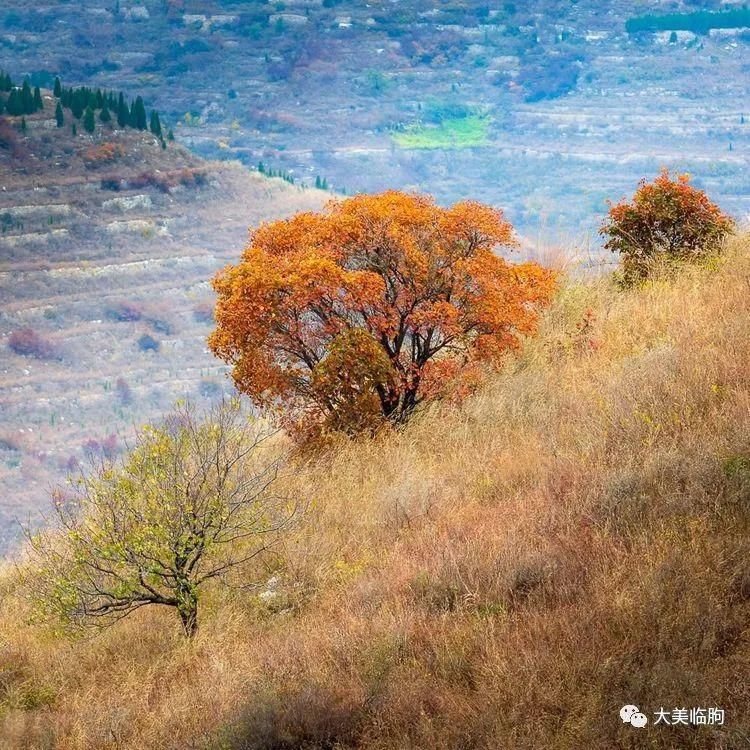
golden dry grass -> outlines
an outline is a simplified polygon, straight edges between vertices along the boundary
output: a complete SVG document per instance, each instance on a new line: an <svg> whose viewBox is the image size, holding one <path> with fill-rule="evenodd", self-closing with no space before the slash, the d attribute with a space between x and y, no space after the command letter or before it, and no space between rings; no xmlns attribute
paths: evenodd
<svg viewBox="0 0 750 750"><path fill-rule="evenodd" d="M212 590L203 606L201 628L193 643L184 642L171 612L143 611L93 640L69 642L24 623L25 609L12 573L5 575L0 626L0 735L3 748L82 750L365 748L493 749L742 748L750 746L750 536L750 238L736 238L721 262L619 293L605 280L567 283L545 320L542 333L507 370L461 407L442 405L418 417L402 432L338 446L294 482L296 491L314 500L304 522L265 565L279 579L276 596L260 600L254 592ZM617 717L623 703L635 703L650 714L663 707L717 706L726 709L725 727L627 727Z"/></svg>

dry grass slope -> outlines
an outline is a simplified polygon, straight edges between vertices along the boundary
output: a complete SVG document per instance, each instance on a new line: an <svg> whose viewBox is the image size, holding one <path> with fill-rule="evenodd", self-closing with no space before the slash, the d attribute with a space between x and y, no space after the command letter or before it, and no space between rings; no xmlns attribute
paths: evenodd
<svg viewBox="0 0 750 750"><path fill-rule="evenodd" d="M371 442L346 444L297 479L297 489L316 498L305 522L282 550L264 563L276 580L262 598L253 592L213 593L194 643L184 643L168 613L144 612L94 640L70 643L23 624L25 608L13 576L5 576L0 625L2 747L90 750L109 748L177 749L392 748L482 749L745 748L750 744L750 536L750 240L736 239L722 262L620 293L605 280L567 284L546 319L543 333L507 371L461 408L437 407L402 431ZM661 707L719 706L727 710L725 727L625 727L616 715L621 704L634 702L651 713Z"/></svg>

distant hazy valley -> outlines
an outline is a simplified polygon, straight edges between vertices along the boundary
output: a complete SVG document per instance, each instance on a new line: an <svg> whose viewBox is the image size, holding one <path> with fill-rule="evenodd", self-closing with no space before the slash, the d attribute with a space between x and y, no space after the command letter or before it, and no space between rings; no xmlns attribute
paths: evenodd
<svg viewBox="0 0 750 750"><path fill-rule="evenodd" d="M652 175L663 165L687 171L731 212L747 214L747 51L750 37L741 12L728 21L691 16L703 8L714 14L737 3L643 3L537 0L529 3L425 2L294 0L279 3L175 0L88 0L39 6L22 0L0 16L0 63L41 79L60 73L70 82L137 91L169 119L181 141L207 157L236 157L253 166L260 160L309 184L322 177L336 190L367 191L393 187L425 189L445 202L468 196L503 206L521 231L548 241L591 240L608 198L621 198L643 175ZM673 13L665 22L649 24L648 14Z"/></svg>
<svg viewBox="0 0 750 750"><path fill-rule="evenodd" d="M205 162L174 142L164 149L152 133L98 123L90 136L66 109L64 127L56 128L53 97L46 90L44 110L25 117L26 132L19 131L19 118L8 118L0 150L0 450L0 481L5 489L0 509L0 551L19 536L18 520L24 521L49 507L50 487L94 458L118 455L136 426L160 416L180 396L206 405L231 389L221 364L207 351L205 341L212 322L213 297L209 282L216 270L239 255L251 224L307 208L320 207L327 195L256 174L235 163Z"/></svg>

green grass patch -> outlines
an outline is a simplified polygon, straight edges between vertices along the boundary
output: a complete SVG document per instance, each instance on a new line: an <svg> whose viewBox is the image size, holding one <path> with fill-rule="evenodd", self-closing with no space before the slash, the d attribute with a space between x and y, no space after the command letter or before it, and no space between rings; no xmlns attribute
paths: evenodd
<svg viewBox="0 0 750 750"><path fill-rule="evenodd" d="M392 133L393 141L400 147L410 149L457 149L484 146L487 142L487 134L489 123L489 117L478 115L471 115L464 117L447 118L436 124L414 124L401 131Z"/></svg>

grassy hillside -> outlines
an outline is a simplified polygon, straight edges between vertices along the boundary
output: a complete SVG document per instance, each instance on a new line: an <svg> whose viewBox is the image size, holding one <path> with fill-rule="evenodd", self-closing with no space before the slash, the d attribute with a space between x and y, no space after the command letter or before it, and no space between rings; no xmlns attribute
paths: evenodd
<svg viewBox="0 0 750 750"><path fill-rule="evenodd" d="M96 122L95 133L87 134L66 109L64 128L56 128L54 98L45 90L43 110L27 116L25 132L20 117L0 117L0 480L7 491L0 506L0 553L18 538L17 518L26 519L48 503L50 486L90 453L118 452L135 425L156 417L178 397L187 396L207 403L227 388L222 368L206 349L205 338L210 330L213 299L208 281L215 271L240 254L249 226L301 210L320 207L330 196L319 190L306 190L251 172L236 163L206 162L175 142L164 149L153 134ZM18 331L27 336L27 348L10 347Z"/></svg>
<svg viewBox="0 0 750 750"><path fill-rule="evenodd" d="M213 591L195 640L186 644L171 613L144 610L95 639L70 643L27 623L22 589L12 571L4 576L0 624L0 735L6 748L278 749L287 748L546 748L744 748L749 744L750 477L750 239L735 239L723 261L622 293L607 280L566 283L544 323L542 336L528 345L519 360L460 408L446 405L423 414L400 432L337 447L292 481L289 489L314 500L302 524L282 549L258 563L268 582L264 590ZM658 708L702 707L724 708L725 726L688 727L653 726ZM635 702L650 718L640 731L619 721L619 707Z"/></svg>

